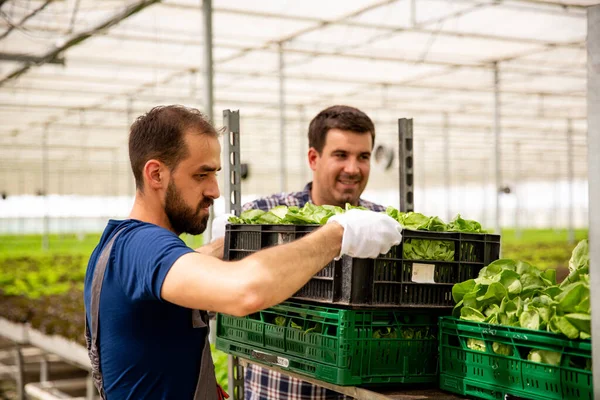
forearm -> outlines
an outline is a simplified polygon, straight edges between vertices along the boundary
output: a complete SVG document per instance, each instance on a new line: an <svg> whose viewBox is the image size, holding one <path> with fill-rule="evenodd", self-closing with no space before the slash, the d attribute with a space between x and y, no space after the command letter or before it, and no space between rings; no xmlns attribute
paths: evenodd
<svg viewBox="0 0 600 400"><path fill-rule="evenodd" d="M199 248L195 250L196 252L214 257L221 259L223 259L224 251L224 238L219 238L214 241Z"/></svg>
<svg viewBox="0 0 600 400"><path fill-rule="evenodd" d="M187 254L179 258L171 268L162 285L161 297L165 300L184 307L211 310L239 316L247 315L282 302L294 294L315 274L340 253L343 229L339 224L328 224L303 238L291 243L266 249L234 262L223 262L205 253L213 243L203 247L198 251Z"/></svg>
<svg viewBox="0 0 600 400"><path fill-rule="evenodd" d="M296 292L335 257L340 255L343 229L340 225L334 223L326 225L300 240L291 243L270 248L247 257L247 261L255 265L257 269L256 274L260 282L254 289L261 300L260 308L269 307L287 299Z"/></svg>

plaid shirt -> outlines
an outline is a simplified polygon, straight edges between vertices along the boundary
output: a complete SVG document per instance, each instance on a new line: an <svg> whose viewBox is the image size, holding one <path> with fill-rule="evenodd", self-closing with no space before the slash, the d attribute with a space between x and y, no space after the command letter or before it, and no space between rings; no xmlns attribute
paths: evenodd
<svg viewBox="0 0 600 400"><path fill-rule="evenodd" d="M306 382L254 364L247 364L245 375L244 400L343 400L352 398L325 388ZM312 181L305 186L302 192L282 193L257 199L244 205L242 210L257 209L267 211L279 205L303 207L306 203L311 202ZM385 211L385 207L359 198L359 205L374 211Z"/></svg>
<svg viewBox="0 0 600 400"><path fill-rule="evenodd" d="M311 196L312 182L309 182L305 187L303 191L297 192L275 194L271 196L260 198L254 201L247 203L243 206L243 211L254 209L260 209L264 211L267 211L279 205L303 207L306 203L312 203ZM359 205L371 210L380 212L386 210L386 208L380 205L361 199L359 199Z"/></svg>

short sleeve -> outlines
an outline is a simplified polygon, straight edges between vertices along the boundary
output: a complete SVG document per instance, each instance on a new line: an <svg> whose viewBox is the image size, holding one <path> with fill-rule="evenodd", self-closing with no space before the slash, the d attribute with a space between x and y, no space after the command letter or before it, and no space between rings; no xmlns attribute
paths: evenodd
<svg viewBox="0 0 600 400"><path fill-rule="evenodd" d="M194 251L190 248L178 237L173 233L163 228L149 224L143 224L132 229L128 229L122 233L115 244L114 259L115 274L122 285L126 296L134 301L143 300L162 300L160 294L164 280L171 267L181 256Z"/></svg>

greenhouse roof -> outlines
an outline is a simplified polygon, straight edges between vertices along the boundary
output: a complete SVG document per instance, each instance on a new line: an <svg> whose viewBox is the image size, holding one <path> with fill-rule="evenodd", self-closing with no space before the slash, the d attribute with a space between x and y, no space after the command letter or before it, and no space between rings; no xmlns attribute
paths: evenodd
<svg viewBox="0 0 600 400"><path fill-rule="evenodd" d="M284 95L286 164L289 190L308 178L306 159L308 121L320 110L332 104L349 104L365 110L376 122L377 143L398 148L397 118L414 118L416 183L441 184L444 178L444 147L448 144L452 181L482 183L493 177L495 85L498 80L502 180L566 180L568 168L568 132L572 132L573 177L587 177L586 124L586 7L600 1L484 0L419 0L271 1L213 0L214 119L219 126L223 109L241 110L242 161L250 163L252 175L245 183L247 192L268 193L280 189L275 177L280 171L280 90ZM131 194L132 185L127 160L127 130L134 118L156 105L178 103L206 110L203 103L204 69L203 13L201 0L105 0L101 2L89 0L0 0L0 180L10 193L32 193L39 188L43 173L41 143L47 138L49 192ZM372 178L371 188L385 188L398 174L397 167Z"/></svg>

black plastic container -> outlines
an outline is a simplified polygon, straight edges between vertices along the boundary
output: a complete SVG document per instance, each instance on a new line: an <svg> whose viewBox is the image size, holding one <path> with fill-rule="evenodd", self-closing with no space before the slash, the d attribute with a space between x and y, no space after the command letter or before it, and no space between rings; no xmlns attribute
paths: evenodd
<svg viewBox="0 0 600 400"><path fill-rule="evenodd" d="M476 278L481 268L498 259L500 248L500 235L468 233L416 231L404 229L402 243L391 248L389 252L374 259L361 259L344 256L341 260L329 263L291 298L295 299L308 300L313 302L361 307L396 307L452 308L454 304L451 293L453 284ZM255 225L231 224L226 226L224 260L238 260L258 250L277 245L291 242L319 228L319 225ZM422 259L411 259L403 257L405 246L416 244L416 240L434 248L442 244L446 249L453 248L453 254L445 252L445 259L435 259L435 255Z"/></svg>

